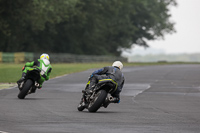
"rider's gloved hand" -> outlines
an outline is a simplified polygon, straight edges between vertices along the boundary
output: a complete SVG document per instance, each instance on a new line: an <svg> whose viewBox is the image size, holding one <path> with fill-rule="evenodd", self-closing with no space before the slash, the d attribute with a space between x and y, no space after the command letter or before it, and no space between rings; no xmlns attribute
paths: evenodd
<svg viewBox="0 0 200 133"><path fill-rule="evenodd" d="M87 78L90 79L94 76L92 75L91 75Z"/></svg>
<svg viewBox="0 0 200 133"><path fill-rule="evenodd" d="M94 75L93 74L89 76L88 79L90 80Z"/></svg>

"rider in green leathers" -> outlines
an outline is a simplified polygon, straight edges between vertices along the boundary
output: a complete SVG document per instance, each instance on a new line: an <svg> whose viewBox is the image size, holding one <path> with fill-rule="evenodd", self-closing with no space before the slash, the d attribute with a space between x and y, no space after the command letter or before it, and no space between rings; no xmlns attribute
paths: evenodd
<svg viewBox="0 0 200 133"><path fill-rule="evenodd" d="M35 66L41 70L40 74L40 78L38 82L40 84L39 88L42 88L42 85L45 80L49 80L49 78L52 68L50 64L49 57L49 55L44 53L45 54L43 54L39 57L41 58L37 60L32 62L27 62L23 68L22 71L23 71L21 79L20 78L17 82L18 84L24 80L26 76L27 72L30 68L30 67L34 67Z"/></svg>

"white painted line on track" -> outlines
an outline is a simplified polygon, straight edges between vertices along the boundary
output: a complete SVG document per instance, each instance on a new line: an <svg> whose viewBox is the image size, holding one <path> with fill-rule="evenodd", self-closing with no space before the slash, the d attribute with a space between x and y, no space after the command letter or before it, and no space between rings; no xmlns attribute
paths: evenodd
<svg viewBox="0 0 200 133"><path fill-rule="evenodd" d="M0 131L0 133L10 133L8 132Z"/></svg>
<svg viewBox="0 0 200 133"><path fill-rule="evenodd" d="M66 74L64 75L55 77L50 79L51 80L64 77L65 76L69 75L70 74Z"/></svg>
<svg viewBox="0 0 200 133"><path fill-rule="evenodd" d="M0 89L0 92L2 90L13 89L17 87L18 86L12 86L12 87ZM0 132L1 133L1 130Z"/></svg>
<svg viewBox="0 0 200 133"><path fill-rule="evenodd" d="M68 75L69 74L64 74L66 75L58 76L50 79L48 80L58 79L56 78L61 78ZM0 89L0 91L3 90L9 89L13 89L17 87L17 85L7 88ZM1 130L0 133L2 133Z"/></svg>

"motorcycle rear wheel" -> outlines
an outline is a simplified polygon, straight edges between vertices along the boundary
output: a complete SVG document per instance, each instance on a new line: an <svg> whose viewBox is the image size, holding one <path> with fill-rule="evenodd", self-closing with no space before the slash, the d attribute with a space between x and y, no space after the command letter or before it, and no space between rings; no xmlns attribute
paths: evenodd
<svg viewBox="0 0 200 133"><path fill-rule="evenodd" d="M89 104L88 109L89 112L96 112L101 106L104 102L107 96L107 92L105 90L101 90L98 92L97 92L96 96L97 95L93 101Z"/></svg>
<svg viewBox="0 0 200 133"><path fill-rule="evenodd" d="M29 79L25 82L25 83L21 91L19 92L18 97L20 99L24 99L30 89L33 84L33 81Z"/></svg>

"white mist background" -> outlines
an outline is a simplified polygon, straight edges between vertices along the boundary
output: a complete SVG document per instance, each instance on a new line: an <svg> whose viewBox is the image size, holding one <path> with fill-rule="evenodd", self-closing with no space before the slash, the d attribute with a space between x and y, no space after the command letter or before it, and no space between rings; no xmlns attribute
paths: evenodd
<svg viewBox="0 0 200 133"><path fill-rule="evenodd" d="M135 55L147 55L151 54L152 55L165 54L169 55L186 54L195 54L200 53L200 0L177 0L178 6L174 7L171 7L170 11L172 15L171 20L170 18L171 21L176 23L175 28L177 32L172 34L166 34L164 38L164 40L160 40L148 41L148 43L150 47L145 49L145 48L137 46L133 46L130 50L129 52L124 52L123 51L122 56L129 57L131 57Z"/></svg>

